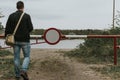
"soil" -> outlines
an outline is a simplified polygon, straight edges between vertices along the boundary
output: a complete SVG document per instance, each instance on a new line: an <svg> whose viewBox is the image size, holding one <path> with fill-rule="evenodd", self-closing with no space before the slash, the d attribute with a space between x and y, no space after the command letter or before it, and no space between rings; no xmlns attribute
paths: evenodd
<svg viewBox="0 0 120 80"><path fill-rule="evenodd" d="M64 56L63 54L65 51L69 51L69 49L63 49L65 50L59 49L32 49L31 54L31 63L32 63L29 69L28 74L30 78L30 80L112 80L111 78L94 71L95 70L90 69L90 65L78 62L76 60L72 59L69 58Z"/></svg>
<svg viewBox="0 0 120 80"><path fill-rule="evenodd" d="M112 80L111 78L104 75L98 72L97 72L90 68L91 66L95 66L100 67L103 66L98 64L95 65L91 64L87 64L76 61L76 60L71 58L71 59L65 56L64 57L64 52L69 51L71 50L69 49L32 49L31 52L31 61L30 66L28 72L28 73L30 80ZM13 56L7 56L7 58L13 58ZM5 79L8 80L15 80L12 78L10 79ZM1 74L0 76L2 76Z"/></svg>

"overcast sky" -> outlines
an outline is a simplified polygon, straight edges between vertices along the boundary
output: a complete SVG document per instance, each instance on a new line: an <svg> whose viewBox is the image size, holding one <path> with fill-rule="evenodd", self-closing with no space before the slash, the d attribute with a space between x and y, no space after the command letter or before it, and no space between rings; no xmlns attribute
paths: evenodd
<svg viewBox="0 0 120 80"><path fill-rule="evenodd" d="M112 24L112 4L113 0L23 0L25 5L25 12L31 15L32 21L35 29L36 28L40 29L42 28L46 29L52 27L54 27L60 29L109 29L111 24ZM7 19L9 15L10 14L16 11L16 2L19 0L0 0L0 10L5 16L5 17L0 19L0 20L4 26L5 26ZM120 10L120 0L116 0L116 11L119 10Z"/></svg>

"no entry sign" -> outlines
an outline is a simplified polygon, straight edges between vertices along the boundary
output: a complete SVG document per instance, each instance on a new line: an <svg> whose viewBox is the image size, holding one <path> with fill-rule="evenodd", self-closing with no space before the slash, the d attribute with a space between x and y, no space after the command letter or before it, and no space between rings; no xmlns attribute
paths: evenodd
<svg viewBox="0 0 120 80"><path fill-rule="evenodd" d="M61 34L59 30L55 28L51 28L47 29L44 33L43 39L44 37L44 39L48 44L53 45L57 44L61 39Z"/></svg>

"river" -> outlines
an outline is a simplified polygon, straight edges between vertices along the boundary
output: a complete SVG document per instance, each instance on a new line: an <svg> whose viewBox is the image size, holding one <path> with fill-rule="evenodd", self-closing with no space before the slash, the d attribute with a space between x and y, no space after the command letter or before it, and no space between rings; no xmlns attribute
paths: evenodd
<svg viewBox="0 0 120 80"><path fill-rule="evenodd" d="M85 41L81 39L74 39L72 40L61 40L58 44L54 45L50 45L46 43L39 44L33 45L31 45L31 48L35 48L46 49L73 49L77 47L78 45L83 43ZM4 44L4 40L1 39L0 42L0 46L5 47L6 47L5 42ZM35 41L36 40L31 40L31 43L34 43ZM39 42L44 42L44 40L39 40Z"/></svg>

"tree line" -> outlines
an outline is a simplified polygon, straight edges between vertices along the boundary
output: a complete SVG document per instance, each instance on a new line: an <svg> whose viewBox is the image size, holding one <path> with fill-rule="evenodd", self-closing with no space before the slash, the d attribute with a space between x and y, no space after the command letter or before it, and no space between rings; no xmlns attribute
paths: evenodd
<svg viewBox="0 0 120 80"><path fill-rule="evenodd" d="M106 31L103 30L92 29L78 30L72 30L68 29L64 30L59 29L60 32L65 35L83 35L96 34L101 34ZM36 35L43 35L46 29L34 29L31 34Z"/></svg>

